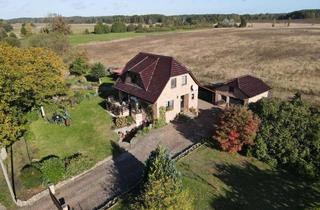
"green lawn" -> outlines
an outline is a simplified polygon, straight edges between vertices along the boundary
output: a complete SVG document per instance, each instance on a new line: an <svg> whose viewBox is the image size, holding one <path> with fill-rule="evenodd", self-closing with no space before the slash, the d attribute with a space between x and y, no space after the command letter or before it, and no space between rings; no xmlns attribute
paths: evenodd
<svg viewBox="0 0 320 210"><path fill-rule="evenodd" d="M194 198L195 208L200 210L211 209L242 209L251 210L259 209L263 210L282 209L303 209L310 206L316 205L320 206L320 182L316 183L307 182L283 171L273 170L267 165L253 158L247 158L237 154L233 155L203 146L197 150L178 162L178 167L183 175L183 180L186 187L189 188Z"/></svg>
<svg viewBox="0 0 320 210"><path fill-rule="evenodd" d="M13 168L13 174L15 187L18 198L22 199L26 199L36 193L40 192L44 187L40 187L32 190L24 188L20 181L19 174L21 168L25 165L30 163L30 160L39 160L50 155L55 155L63 158L77 153L81 153L96 162L105 158L111 155L115 152L111 141L114 140L116 141L118 137L111 129L112 123L112 117L106 113L100 104L104 100L97 96L93 96L89 99L86 99L82 102L74 107L68 109L72 119L71 127L65 127L64 125L50 124L45 120L40 118L31 123L27 140L21 140L13 144L12 149L12 161L8 159L8 173L11 174L11 165ZM0 178L0 202L8 207L14 207L7 189L4 178L1 173ZM110 80L105 77L104 81ZM11 150L9 150L9 157L10 155Z"/></svg>
<svg viewBox="0 0 320 210"><path fill-rule="evenodd" d="M176 163L178 168L182 174L184 186L189 189L196 210L207 210L211 209L222 210L232 210L236 209L253 210L267 210L278 209L299 210L314 206L320 206L320 182L307 182L293 175L286 172L273 169L266 164L259 161L253 158L247 158L237 154L233 155L210 148L206 146L202 146ZM116 210L126 209L122 199L118 204L111 209Z"/></svg>
<svg viewBox="0 0 320 210"><path fill-rule="evenodd" d="M192 31L190 30L184 29L186 30L180 30L161 32L139 33L133 32L118 33L98 34L73 34L68 36L69 38L70 43L73 45L83 44L91 42L108 41L130 38L139 37L151 36L163 34L181 32L188 31ZM197 29L193 29L191 30L195 30Z"/></svg>
<svg viewBox="0 0 320 210"><path fill-rule="evenodd" d="M95 97L84 101L75 107L68 110L72 118L72 122L70 127L49 124L46 120L40 119L32 123L30 127L30 130L33 134L29 142L29 146L33 149L32 155L36 160L48 155L56 155L61 157L65 157L73 154L79 152L90 157L91 158L96 161L103 159L103 158L112 154L110 140L116 140L116 134L111 129L112 121L112 117L106 113L102 107L98 104L103 101L99 97Z"/></svg>
<svg viewBox="0 0 320 210"><path fill-rule="evenodd" d="M92 42L106 41L110 41L118 39L122 39L129 38L145 36L149 34L145 33L125 32L127 33L118 33L98 34L77 34L69 35L69 40L72 45L76 45L81 44ZM149 33L152 34L159 34L157 33Z"/></svg>

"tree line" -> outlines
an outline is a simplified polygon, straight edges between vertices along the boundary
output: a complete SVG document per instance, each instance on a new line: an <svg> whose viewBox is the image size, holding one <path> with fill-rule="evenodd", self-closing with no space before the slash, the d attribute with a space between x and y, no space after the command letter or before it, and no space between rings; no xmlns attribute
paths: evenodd
<svg viewBox="0 0 320 210"><path fill-rule="evenodd" d="M240 15L238 14L201 14L181 15L177 15L167 16L159 14L137 15L127 16L123 15L111 16L101 16L85 17L79 16L65 17L65 20L69 23L92 23L103 22L108 24L112 24L116 22L122 22L128 24L132 23L139 24L151 24L160 23L168 25L178 25L206 23L214 24L224 20L225 19L232 19L236 21L236 22L240 22L240 18L244 17L248 20L252 21L275 20L273 19L280 20L296 19L319 18L320 16L320 9L315 9L313 10L304 10L296 11L289 13L273 13L251 14ZM43 23L48 23L48 17L42 17L40 18L16 18L8 20L9 23L20 23L24 22Z"/></svg>

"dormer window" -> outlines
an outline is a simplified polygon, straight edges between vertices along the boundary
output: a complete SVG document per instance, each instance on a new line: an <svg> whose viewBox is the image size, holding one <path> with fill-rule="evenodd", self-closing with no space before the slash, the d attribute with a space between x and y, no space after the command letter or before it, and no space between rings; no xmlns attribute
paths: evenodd
<svg viewBox="0 0 320 210"><path fill-rule="evenodd" d="M143 87L141 83L141 81L139 75L135 73L129 72L127 73L129 74L127 74L125 82L128 84L134 85L139 87Z"/></svg>

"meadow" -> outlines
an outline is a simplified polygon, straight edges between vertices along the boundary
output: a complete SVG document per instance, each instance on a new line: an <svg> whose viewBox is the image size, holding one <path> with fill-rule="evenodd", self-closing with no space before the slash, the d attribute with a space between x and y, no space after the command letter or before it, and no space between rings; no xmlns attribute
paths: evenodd
<svg viewBox="0 0 320 210"><path fill-rule="evenodd" d="M223 29L211 29L185 32L169 33L152 36L134 38L126 40L121 40L109 42L104 42L88 43L78 47L86 50L91 61L99 61L103 63L107 66L123 67L129 59L141 51L174 56L190 70L202 84L211 84L225 81L244 74L251 74L261 78L272 87L272 96L276 97L285 98L291 96L297 91L301 91L306 99L316 104L320 104L320 28L320 24L291 24L289 28L285 24L280 24L273 28L270 23L249 24L250 27L242 29L237 28Z"/></svg>

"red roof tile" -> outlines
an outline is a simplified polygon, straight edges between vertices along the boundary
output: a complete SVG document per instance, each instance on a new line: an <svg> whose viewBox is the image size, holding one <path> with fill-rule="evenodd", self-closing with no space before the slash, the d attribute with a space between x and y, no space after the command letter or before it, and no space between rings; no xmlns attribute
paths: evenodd
<svg viewBox="0 0 320 210"><path fill-rule="evenodd" d="M246 75L234 79L226 83L227 86L237 88L241 90L246 96L250 98L270 90L271 88L265 83L260 79L250 75Z"/></svg>
<svg viewBox="0 0 320 210"><path fill-rule="evenodd" d="M172 57L141 52L138 54L127 63L123 70L123 72L119 79L115 82L114 88L122 91L134 96L138 97L151 103L153 103L157 100L168 81L170 77L190 73L187 68L182 65L178 62ZM130 83L126 82L126 77L128 76L129 72L138 76L141 81L143 87Z"/></svg>

